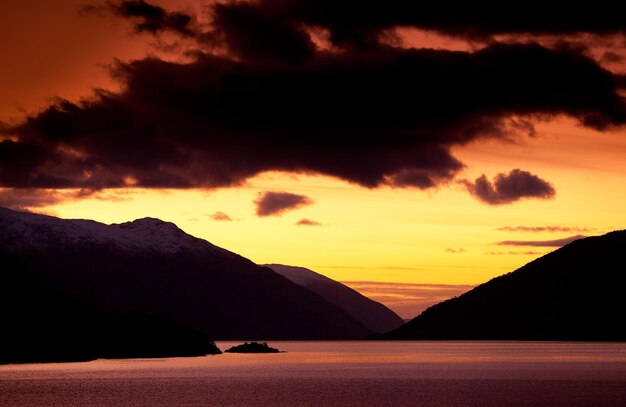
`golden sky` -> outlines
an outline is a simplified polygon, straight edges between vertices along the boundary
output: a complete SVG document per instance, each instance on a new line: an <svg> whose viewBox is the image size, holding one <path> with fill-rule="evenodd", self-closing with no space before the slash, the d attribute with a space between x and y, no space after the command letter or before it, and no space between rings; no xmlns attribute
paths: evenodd
<svg viewBox="0 0 626 407"><path fill-rule="evenodd" d="M399 310L403 317L409 317L441 297L442 289L448 296L515 269L559 246L554 241L580 235L595 235L626 227L626 130L622 127L599 131L584 127L571 116L551 115L520 117L535 126L531 135L521 125L506 138L481 138L452 147L452 154L465 166L455 177L428 189L406 188L390 185L369 188L335 177L302 172L265 171L236 186L217 188L134 188L132 176L124 188L108 188L83 195L76 189L46 190L44 194L58 198L43 204L21 205L31 210L66 218L89 218L111 224L149 216L171 221L187 232L261 263L279 263L306 267L353 286ZM55 96L77 101L99 86L116 92L122 88L108 73L106 67L116 58L126 62L149 55L173 61L185 60L180 52L164 49L176 39L135 34L129 22L111 16L79 13L83 0L27 0L0 4L0 48L5 62L0 65L0 121L15 124L49 105ZM497 205L489 205L469 193L464 180L472 182L484 174L488 180L517 168L533 173L553 186L556 193L547 199L528 198ZM266 191L285 192L308 197L313 201L276 216L257 216L255 202ZM406 46L421 46L465 51L485 45L405 28L398 31ZM202 1L154 1L157 5L198 12ZM617 73L622 65L609 61L603 66ZM230 219L214 219L220 211ZM316 224L297 225L303 218ZM404 287L400 303L398 291Z"/></svg>

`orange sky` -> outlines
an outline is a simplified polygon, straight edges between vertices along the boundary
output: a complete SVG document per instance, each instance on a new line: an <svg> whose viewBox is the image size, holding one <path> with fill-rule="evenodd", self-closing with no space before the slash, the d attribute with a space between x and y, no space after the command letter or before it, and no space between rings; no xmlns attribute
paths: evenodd
<svg viewBox="0 0 626 407"><path fill-rule="evenodd" d="M485 205L468 194L464 186L455 182L429 190L382 188L368 189L329 177L271 172L256 176L241 187L210 190L159 190L139 189L107 190L85 197L69 199L34 210L69 218L88 218L110 223L150 216L172 221L189 233L236 252L258 263L280 263L307 267L340 281L353 282L353 286L393 307L408 319L428 304L463 291L490 278L508 272L556 247L498 245L502 241L548 241L576 235L594 235L626 227L626 129L601 133L580 127L572 118L554 117L540 121L533 119L538 133L534 136L520 135L513 141L478 141L454 149L454 154L467 166L457 178L473 180L483 174L490 178L515 168L530 170L550 182L556 189L556 197L544 200L530 199L499 206ZM0 51L5 62L0 65L0 121L13 122L45 106L56 96L75 100L89 95L95 86L116 90L117 84L109 78L105 66L115 58L130 60L155 52L161 57L178 58L178 54L155 49L155 39L133 34L128 23L104 16L80 16L77 11L85 0L28 0L2 3L0 7ZM276 217L257 218L253 202L260 191L286 191L311 197L315 203ZM436 48L464 49L464 42L415 31L404 36L408 43L426 41ZM515 231L497 230L509 226L543 227L554 226L577 228L570 231ZM154 1L154 3L197 8L198 1ZM215 221L209 216L219 211L229 214L233 221ZM295 226L303 218L318 221L322 226ZM72 196L74 191L59 191Z"/></svg>

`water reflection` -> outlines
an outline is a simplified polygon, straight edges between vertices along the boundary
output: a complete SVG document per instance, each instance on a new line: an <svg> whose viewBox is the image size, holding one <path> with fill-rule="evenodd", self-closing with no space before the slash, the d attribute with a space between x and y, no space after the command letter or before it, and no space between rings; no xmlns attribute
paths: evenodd
<svg viewBox="0 0 626 407"><path fill-rule="evenodd" d="M12 365L0 366L0 405L216 405L463 405L536 405L540 399L551 405L588 405L593 400L607 406L626 406L626 344L614 343L495 342L275 342L269 344L287 352L278 354L228 354L193 358L106 360L79 363ZM225 349L239 342L219 342L218 347Z"/></svg>

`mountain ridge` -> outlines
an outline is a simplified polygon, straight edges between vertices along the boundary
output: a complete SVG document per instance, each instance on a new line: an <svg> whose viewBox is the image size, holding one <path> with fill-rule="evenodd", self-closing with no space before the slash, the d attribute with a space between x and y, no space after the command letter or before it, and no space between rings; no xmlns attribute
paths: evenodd
<svg viewBox="0 0 626 407"><path fill-rule="evenodd" d="M11 222L10 226L14 231L23 233L12 235L13 241L1 241L2 244L13 246L18 244L31 245L34 238L39 244L46 245L59 243L41 236L32 236L33 229L29 226L35 223L39 225L41 231L52 226L63 232L65 238L71 241L87 240L96 243L112 243L123 249L154 250L166 251L170 253L185 249L190 250L203 250L210 249L223 253L235 254L212 244L204 239L197 238L186 233L173 223L150 217L141 218L128 222L108 224L86 219L61 219L56 217L25 212L13 211L9 209L0 207L0 212L5 228L7 221ZM59 237L57 233L54 237Z"/></svg>
<svg viewBox="0 0 626 407"><path fill-rule="evenodd" d="M323 298L347 311L350 315L361 322L374 333L383 333L398 327L403 324L403 320L394 312L384 305L365 296L353 289L343 284L311 270L303 267L290 266L278 264L264 264L268 267L297 284L307 288L323 297Z"/></svg>
<svg viewBox="0 0 626 407"><path fill-rule="evenodd" d="M88 220L66 220L48 216L0 209L0 259L7 262L10 257L47 284L113 314L132 312L155 314L201 331L213 339L254 340L263 339L358 339L370 333L368 329L340 308L326 301L316 294L290 281L267 268L257 266L250 260L187 234L173 224L150 218L110 225Z"/></svg>
<svg viewBox="0 0 626 407"><path fill-rule="evenodd" d="M429 308L403 326L379 337L383 339L508 340L565 340L588 341L626 341L626 328L621 322L626 314L626 301L623 294L623 289L626 279L621 267L626 247L626 230L617 230L604 235L580 239L535 260L512 272L496 277L460 296L444 301Z"/></svg>

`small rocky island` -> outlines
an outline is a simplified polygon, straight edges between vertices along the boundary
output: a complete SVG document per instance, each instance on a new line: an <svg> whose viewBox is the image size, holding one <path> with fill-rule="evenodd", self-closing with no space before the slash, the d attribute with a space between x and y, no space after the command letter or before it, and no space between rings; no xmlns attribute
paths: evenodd
<svg viewBox="0 0 626 407"><path fill-rule="evenodd" d="M270 347L266 342L256 342L244 342L244 344L234 346L224 351L228 353L280 353L281 351L275 348Z"/></svg>

